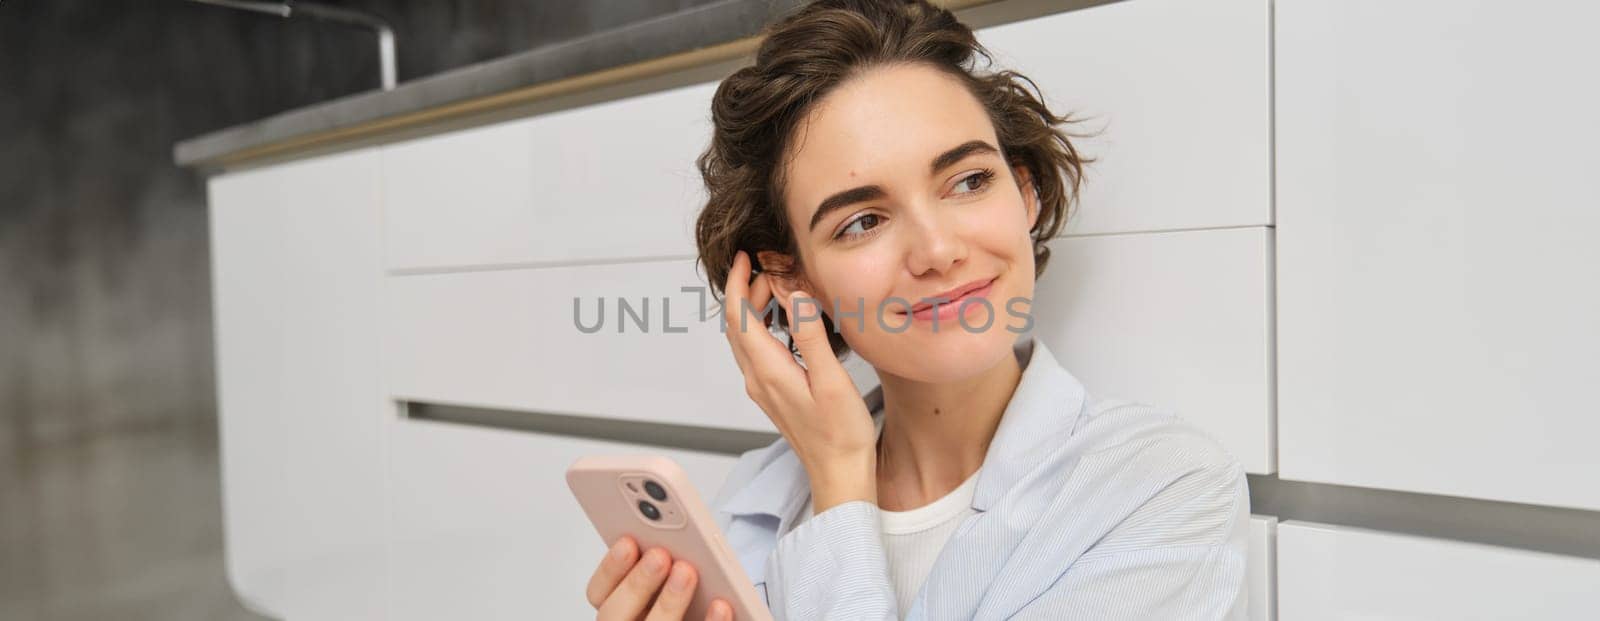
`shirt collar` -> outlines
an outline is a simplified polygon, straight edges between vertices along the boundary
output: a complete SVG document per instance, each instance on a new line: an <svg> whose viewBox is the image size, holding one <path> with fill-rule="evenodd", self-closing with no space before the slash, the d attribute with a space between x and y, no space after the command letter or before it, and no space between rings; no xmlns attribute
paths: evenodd
<svg viewBox="0 0 1600 621"><path fill-rule="evenodd" d="M1019 383L1006 407L986 454L976 485L972 506L977 511L987 511L1021 478L1036 467L1052 449L1061 445L1074 431L1086 397L1085 389L1077 379L1061 366L1044 343L1031 336L1016 342L1012 351L1025 363ZM797 517L810 497L809 477L785 438L780 438L767 448L767 461L750 481L718 508L731 514L761 514L778 518L780 533ZM880 385L862 397L877 424L881 424L883 399Z"/></svg>

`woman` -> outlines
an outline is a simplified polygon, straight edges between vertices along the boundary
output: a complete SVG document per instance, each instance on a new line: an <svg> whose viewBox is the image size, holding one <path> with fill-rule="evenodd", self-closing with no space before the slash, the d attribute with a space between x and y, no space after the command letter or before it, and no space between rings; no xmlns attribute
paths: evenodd
<svg viewBox="0 0 1600 621"><path fill-rule="evenodd" d="M971 63L987 53L950 13L918 1L823 0L771 26L754 63L723 81L713 101L714 139L699 163L711 197L697 224L701 262L722 291L728 339L751 396L783 434L773 445L744 453L713 503L725 534L777 619L1244 618L1248 497L1243 468L1216 441L1173 414L1138 404L1093 398L1036 339L1016 337L1031 325L1029 299L1050 254L1044 242L1059 233L1080 185L1083 163L1057 118L1014 72L979 73ZM587 594L603 618L680 618L695 581L694 567L624 538L594 572ZM873 366L881 384L863 399L837 358L852 351ZM791 340L787 346L756 325L771 302Z"/></svg>

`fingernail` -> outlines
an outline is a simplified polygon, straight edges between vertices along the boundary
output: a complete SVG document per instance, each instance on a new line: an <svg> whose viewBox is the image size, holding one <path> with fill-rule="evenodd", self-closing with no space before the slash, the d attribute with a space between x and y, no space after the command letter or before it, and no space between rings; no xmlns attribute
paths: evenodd
<svg viewBox="0 0 1600 621"><path fill-rule="evenodd" d="M678 564L673 569L669 579L668 585L671 590L680 592L687 589L689 581L689 572L685 564Z"/></svg>
<svg viewBox="0 0 1600 621"><path fill-rule="evenodd" d="M613 559L618 560L624 560L627 554L626 540L619 539L612 547L611 554Z"/></svg>
<svg viewBox="0 0 1600 621"><path fill-rule="evenodd" d="M713 619L716 621L728 621L730 612L726 606L713 606Z"/></svg>

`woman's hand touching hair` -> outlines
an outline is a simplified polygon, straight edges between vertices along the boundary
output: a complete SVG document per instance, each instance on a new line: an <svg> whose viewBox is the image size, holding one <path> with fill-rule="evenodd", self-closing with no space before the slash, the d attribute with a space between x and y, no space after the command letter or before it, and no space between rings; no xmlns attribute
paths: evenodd
<svg viewBox="0 0 1600 621"><path fill-rule="evenodd" d="M723 314L727 322L726 336L743 376L747 393L775 424L804 465L811 480L814 512L819 514L830 507L852 500L876 501L876 429L857 387L831 349L828 333L820 318L822 301L810 297L805 291L795 291L785 303L790 325L788 331L805 364L797 362L788 348L769 332L761 312L773 299L775 289L770 274L762 274L751 283L752 261L747 253L738 251L724 287ZM809 315L798 312L807 307Z"/></svg>

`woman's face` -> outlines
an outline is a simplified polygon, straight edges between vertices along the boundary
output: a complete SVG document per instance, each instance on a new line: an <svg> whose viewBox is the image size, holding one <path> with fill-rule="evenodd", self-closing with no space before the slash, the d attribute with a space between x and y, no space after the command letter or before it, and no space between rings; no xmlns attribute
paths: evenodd
<svg viewBox="0 0 1600 621"><path fill-rule="evenodd" d="M785 200L802 261L801 281L774 285L783 298L798 286L818 301L852 349L879 370L916 381L937 382L965 379L990 368L1008 354L1030 308L1035 284L1033 247L1029 232L1037 216L1037 200L1026 169L1008 167L985 109L956 78L923 64L877 67L845 83L814 105L798 126L787 157ZM987 283L986 306L973 297L962 317L954 314L961 302L940 301L940 315L906 313L907 308L974 283ZM762 262L784 260L782 256L763 252ZM816 317L817 306L802 307L803 315Z"/></svg>

